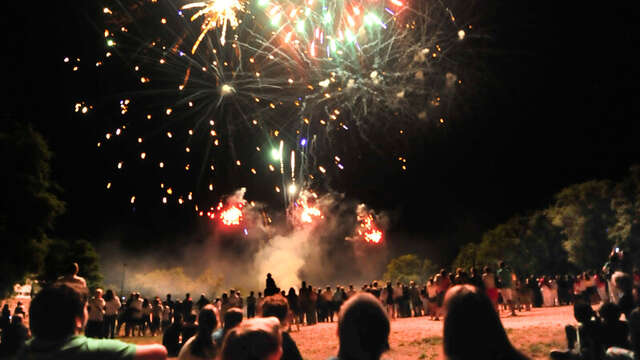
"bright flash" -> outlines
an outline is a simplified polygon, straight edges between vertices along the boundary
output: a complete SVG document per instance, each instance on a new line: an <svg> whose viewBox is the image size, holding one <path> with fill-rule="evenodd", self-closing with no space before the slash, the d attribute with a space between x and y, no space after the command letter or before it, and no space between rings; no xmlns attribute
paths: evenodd
<svg viewBox="0 0 640 360"><path fill-rule="evenodd" d="M224 45L226 41L226 36L227 22L234 29L239 25L239 21L236 15L238 11L244 11L244 0L211 0L204 2L195 2L184 5L181 9L202 8L191 17L191 22L202 16L205 20L201 26L202 31L192 48L192 55L196 51L200 43L209 31L219 26L223 26L220 39L220 43Z"/></svg>
<svg viewBox="0 0 640 360"><path fill-rule="evenodd" d="M231 86L227 84L223 84L221 87L221 95L225 96L228 95L235 93L235 89Z"/></svg>

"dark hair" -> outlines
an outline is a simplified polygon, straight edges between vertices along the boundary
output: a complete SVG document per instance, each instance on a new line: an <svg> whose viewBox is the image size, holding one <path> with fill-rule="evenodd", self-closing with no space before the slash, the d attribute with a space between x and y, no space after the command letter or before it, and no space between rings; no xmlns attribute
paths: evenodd
<svg viewBox="0 0 640 360"><path fill-rule="evenodd" d="M224 316L224 325L223 332L226 334L230 330L235 327L242 322L243 316L242 310L234 307L227 310Z"/></svg>
<svg viewBox="0 0 640 360"><path fill-rule="evenodd" d="M598 312L601 318L607 323L612 323L619 319L621 314L621 310L619 306L615 303L605 302L599 308Z"/></svg>
<svg viewBox="0 0 640 360"><path fill-rule="evenodd" d="M77 263L74 262L66 266L64 275L74 275L78 273L79 271L79 267Z"/></svg>
<svg viewBox="0 0 640 360"><path fill-rule="evenodd" d="M631 312L628 320L629 332L632 344L631 343L632 348L636 354L640 353L640 308L637 308Z"/></svg>
<svg viewBox="0 0 640 360"><path fill-rule="evenodd" d="M389 349L388 339L390 331L390 323L387 314L378 300L372 295L368 293L361 293L354 296L345 302L340 311L338 322L339 350L338 358L347 360L351 359L368 360L372 360L379 359L382 354Z"/></svg>
<svg viewBox="0 0 640 360"><path fill-rule="evenodd" d="M575 301L573 310L575 319L579 322L582 323L589 321L590 319L595 313L589 304L583 301Z"/></svg>
<svg viewBox="0 0 640 360"><path fill-rule="evenodd" d="M289 310L288 300L284 297L278 294L272 296L266 297L263 303L262 308L262 316L267 317L272 316L278 318L283 325L286 322Z"/></svg>
<svg viewBox="0 0 640 360"><path fill-rule="evenodd" d="M106 302L113 300L113 299L115 296L115 295L113 291L114 290L108 289L105 294L103 298Z"/></svg>
<svg viewBox="0 0 640 360"><path fill-rule="evenodd" d="M214 358L218 350L213 340L212 335L213 332L217 326L218 322L217 309L212 305L205 305L199 313L198 318L198 331L192 343L191 352L194 356L202 358Z"/></svg>
<svg viewBox="0 0 640 360"><path fill-rule="evenodd" d="M31 303L29 312L31 332L38 338L49 340L61 340L73 334L76 329L76 317L84 317L84 311L88 295L86 289L66 283L56 283L41 290L35 297Z"/></svg>
<svg viewBox="0 0 640 360"><path fill-rule="evenodd" d="M254 318L243 322L238 326L231 330L224 338L221 352L221 360L263 360L279 351L282 345L282 337L280 331L278 318L270 317L268 318Z"/></svg>
<svg viewBox="0 0 640 360"><path fill-rule="evenodd" d="M526 359L526 357L517 351L511 344L490 299L475 287L470 285L456 285L447 291L445 295L444 306L446 310L443 333L443 347L446 358L459 360L474 359L500 359L504 360L513 359Z"/></svg>

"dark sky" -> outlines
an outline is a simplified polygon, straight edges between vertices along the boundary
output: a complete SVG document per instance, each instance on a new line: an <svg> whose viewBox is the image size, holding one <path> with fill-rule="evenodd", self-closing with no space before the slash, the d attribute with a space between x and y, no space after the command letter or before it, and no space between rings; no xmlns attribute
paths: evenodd
<svg viewBox="0 0 640 360"><path fill-rule="evenodd" d="M403 174L396 169L380 168L379 161L364 161L333 182L332 187L393 215L392 233L397 234L397 249L427 251L441 245L444 260L455 254L457 244L478 240L483 232L515 214L546 207L556 192L571 184L592 179L620 179L631 164L640 162L639 93L637 60L633 50L638 47L637 6L633 2L583 3L577 5L544 1L492 1L475 5L472 22L483 39L478 40L478 72L465 90L466 102L451 120L451 126L412 140L409 171ZM13 2L3 16L10 20L7 29L9 54L5 65L5 97L21 118L25 117L44 134L54 154L54 177L64 190L61 196L68 204L68 213L61 218L56 232L61 236L101 239L117 228L129 233L171 238L172 234L190 232L202 225L191 213L174 208L140 204L134 213L127 198L118 198L104 191L104 160L95 153L95 141L103 132L96 116L89 119L72 115L72 106L78 95L101 96L106 91L100 87L113 83L114 79L89 79L85 83L88 88L78 88L61 60L66 56L78 56L89 62L104 50L99 12L102 5L79 0L56 2L43 2L35 12L22 2Z"/></svg>

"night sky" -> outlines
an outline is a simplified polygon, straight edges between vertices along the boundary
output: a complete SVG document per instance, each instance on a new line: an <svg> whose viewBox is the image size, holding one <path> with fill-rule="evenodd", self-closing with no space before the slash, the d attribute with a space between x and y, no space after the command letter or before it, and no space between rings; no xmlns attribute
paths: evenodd
<svg viewBox="0 0 640 360"><path fill-rule="evenodd" d="M409 171L403 173L395 167L381 167L374 152L361 152L361 164L349 167L343 176L332 180L331 187L351 199L363 201L379 211L387 211L393 220L388 238L396 252L415 251L434 254L441 261L451 261L460 244L479 240L483 232L517 214L549 206L554 194L566 186L591 179L621 179L631 164L640 163L640 128L636 122L640 109L638 65L633 50L638 47L638 6L632 2L578 3L508 0L474 4L473 23L483 37L478 43L478 67L471 83L465 83L465 103L453 113L450 127L434 129L410 141ZM140 236L170 243L176 234L206 232L206 223L195 217L192 211L153 204L138 204L134 212L127 198L114 196L105 191L104 160L96 151L95 142L105 132L97 117L85 118L73 115L73 105L79 94L88 98L104 96L113 80L88 78L80 89L61 60L66 56L81 57L89 62L104 51L99 3L75 0L58 2L38 2L35 12L32 5L17 1L7 5L3 21L9 52L3 54L6 81L3 93L6 105L44 134L54 155L53 176L64 191L59 195L68 205L67 213L60 218L54 234L63 237L84 237L99 243L118 230L131 239ZM261 190L248 188L247 198L271 201Z"/></svg>

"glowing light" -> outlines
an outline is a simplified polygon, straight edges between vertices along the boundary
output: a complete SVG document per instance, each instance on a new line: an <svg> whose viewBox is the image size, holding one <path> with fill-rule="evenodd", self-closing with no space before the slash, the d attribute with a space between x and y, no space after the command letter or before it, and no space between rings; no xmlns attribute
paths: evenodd
<svg viewBox="0 0 640 360"><path fill-rule="evenodd" d="M228 95L235 93L235 89L231 86L227 84L223 84L221 87L221 95L225 96Z"/></svg>
<svg viewBox="0 0 640 360"><path fill-rule="evenodd" d="M289 193L293 195L294 194L297 192L297 186L293 183L289 185L288 189Z"/></svg>
<svg viewBox="0 0 640 360"><path fill-rule="evenodd" d="M221 221L224 225L229 226L240 225L243 218L242 206L238 204L235 204L230 206L226 209L219 213L219 217Z"/></svg>
<svg viewBox="0 0 640 360"><path fill-rule="evenodd" d="M377 226L374 220L373 214L369 212L364 204L360 204L357 208L356 212L357 214L357 219L359 222L359 226L357 232L360 237L367 243L379 244L383 238L383 232Z"/></svg>

